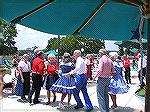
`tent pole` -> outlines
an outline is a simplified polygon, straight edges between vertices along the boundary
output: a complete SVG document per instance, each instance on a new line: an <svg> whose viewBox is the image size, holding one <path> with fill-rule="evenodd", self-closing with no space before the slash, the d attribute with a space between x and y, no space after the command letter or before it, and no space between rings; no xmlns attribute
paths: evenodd
<svg viewBox="0 0 150 112"><path fill-rule="evenodd" d="M147 33L148 44L147 55L147 69L146 82L146 86L145 99L145 112L150 112L150 48L149 50L150 46L150 18L147 19L148 26L147 30L148 28Z"/></svg>
<svg viewBox="0 0 150 112"><path fill-rule="evenodd" d="M58 35L58 67L59 65L60 53L60 35Z"/></svg>
<svg viewBox="0 0 150 112"><path fill-rule="evenodd" d="M148 0L144 0L144 1L146 5L146 7L144 8L146 8L147 22L148 27L147 28L147 38L148 42L147 55L147 70L146 81L146 85L145 100L145 112L150 112L150 48L149 50L150 46L150 1Z"/></svg>
<svg viewBox="0 0 150 112"><path fill-rule="evenodd" d="M141 67L140 70L141 68L140 73L140 85L142 88L142 73L143 59L144 58L143 47L142 41L143 35L142 34L144 26L144 18L142 13L142 9L141 12L141 16L139 28L139 32L140 36L139 41L140 47L141 61L141 65L140 63ZM139 69L139 68L138 67L138 69Z"/></svg>

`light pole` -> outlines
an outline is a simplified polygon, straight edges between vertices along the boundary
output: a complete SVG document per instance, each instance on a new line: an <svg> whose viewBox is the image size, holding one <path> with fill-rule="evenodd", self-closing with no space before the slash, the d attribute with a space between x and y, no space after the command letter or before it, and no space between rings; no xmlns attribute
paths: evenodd
<svg viewBox="0 0 150 112"><path fill-rule="evenodd" d="M81 55L84 56L84 48L81 48Z"/></svg>

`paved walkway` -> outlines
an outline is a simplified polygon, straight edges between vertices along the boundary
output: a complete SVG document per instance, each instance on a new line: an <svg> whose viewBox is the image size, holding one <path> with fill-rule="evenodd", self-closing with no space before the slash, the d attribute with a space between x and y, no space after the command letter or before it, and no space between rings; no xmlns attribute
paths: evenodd
<svg viewBox="0 0 150 112"><path fill-rule="evenodd" d="M46 94L46 90L42 89L41 92L40 99L41 103L39 104L34 105L30 106L29 103L24 103L20 101L20 98L14 95L11 95L10 91L3 91L7 93L5 95L4 93L4 97L1 101L0 99L0 107L1 111L0 112L54 112L52 111L56 112L65 111L72 112L77 111L73 109L73 108L76 103L73 97L72 96L71 102L72 106L69 107L64 110L58 109L58 105L60 102L61 93L60 95L58 92L57 97L57 101L54 103L49 104L51 105L45 105L46 100L47 102ZM145 99L141 97L136 96L134 93L138 88L138 84L139 82L137 77L133 77L132 80L132 84L128 85L130 86L130 88L129 92L125 94L117 95L117 100L118 108L114 110L111 110L111 112L144 112ZM98 112L98 105L96 91L95 82L91 81L91 83L89 80L88 87L88 92L94 107L94 110L91 112ZM84 112L84 109L80 109L79 112ZM82 94L80 94L82 100L83 102L83 99ZM111 99L110 101L110 107L112 104ZM51 101L53 99L52 95L51 97ZM67 98L66 97L65 102L67 102Z"/></svg>

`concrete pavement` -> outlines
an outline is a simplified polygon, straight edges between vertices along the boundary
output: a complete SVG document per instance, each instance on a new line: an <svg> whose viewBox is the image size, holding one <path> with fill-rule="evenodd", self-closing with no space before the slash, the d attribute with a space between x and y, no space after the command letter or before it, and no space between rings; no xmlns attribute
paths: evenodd
<svg viewBox="0 0 150 112"><path fill-rule="evenodd" d="M64 110L58 109L58 105L60 102L61 94L58 93L57 96L57 101L54 103L49 104L51 105L45 105L45 103L47 100L46 94L46 90L42 89L41 92L40 98L41 103L34 105L30 106L29 103L25 103L21 102L20 97L18 97L14 95L11 94L11 91L7 90L9 91L4 90L5 94L4 93L4 97L1 101L0 99L0 108L1 112L38 112L56 112L65 111L72 112L76 111L80 112L84 112L84 107L83 109L75 110L73 108L76 103L73 97L72 96L71 102L72 106L69 107ZM145 100L144 98L137 96L134 94L137 89L139 88L138 85L139 82L137 77L135 76L136 77L132 77L132 84L128 85L130 86L130 89L128 93L124 94L117 95L117 100L118 108L114 110L111 109L111 112L144 112ZM88 84L88 92L94 107L94 110L91 112L98 112L98 106L96 90L95 82L91 81L89 81ZM82 93L80 93L81 98L84 104ZM112 105L111 98L110 100L110 106ZM66 96L65 102L67 102L67 98ZM51 101L53 98L53 96L51 96Z"/></svg>

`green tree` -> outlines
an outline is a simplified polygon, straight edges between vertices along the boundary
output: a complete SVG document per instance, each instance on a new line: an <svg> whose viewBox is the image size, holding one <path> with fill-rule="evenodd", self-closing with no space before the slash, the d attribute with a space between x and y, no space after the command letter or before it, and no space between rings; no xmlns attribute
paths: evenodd
<svg viewBox="0 0 150 112"><path fill-rule="evenodd" d="M15 26L9 23L8 23L4 20L0 18L0 39L1 37L0 42L0 55L4 55L15 54L17 51L17 47L15 47L15 43L17 42L14 41L14 37L18 36L17 35L17 31Z"/></svg>
<svg viewBox="0 0 150 112"><path fill-rule="evenodd" d="M47 51L53 50L58 48L58 39L56 38L50 38L52 39L48 40L48 44L46 48L46 52Z"/></svg>
<svg viewBox="0 0 150 112"><path fill-rule="evenodd" d="M77 36L69 35L65 37L63 37L61 38L60 47L60 53L62 56L64 52L67 52L72 54L75 49L79 49L83 48L84 50L84 52L85 54L90 53L98 53L99 49L104 47L104 43L100 40L97 40L84 37L80 36ZM58 49L58 38L51 38L48 42L48 44L46 48L46 51Z"/></svg>

